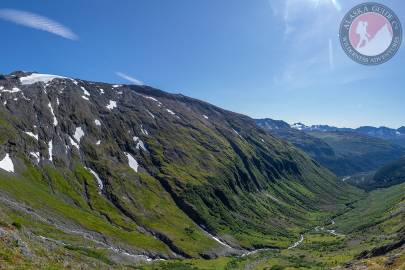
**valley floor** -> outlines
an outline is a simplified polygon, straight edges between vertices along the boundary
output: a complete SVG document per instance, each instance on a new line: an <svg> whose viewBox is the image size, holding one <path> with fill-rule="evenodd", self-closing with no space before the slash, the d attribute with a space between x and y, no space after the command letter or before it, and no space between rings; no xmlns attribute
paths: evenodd
<svg viewBox="0 0 405 270"><path fill-rule="evenodd" d="M204 260L194 260L170 262L161 262L143 266L141 269L240 269L333 269L337 270L350 269L405 269L405 247L401 246L390 250L382 248L381 254L372 254L373 248L391 244L405 238L405 183L390 188L373 191L364 199L358 201L351 206L351 210L335 218L333 222L325 227L319 226L305 234L302 243L294 248L275 251L266 251L254 253L248 256L233 258L227 257L208 261ZM364 258L357 258L367 249L370 254L363 253Z"/></svg>
<svg viewBox="0 0 405 270"><path fill-rule="evenodd" d="M305 233L302 238L288 249L278 250L261 250L236 257L222 257L211 260L196 259L164 261L157 261L141 263L134 258L123 256L113 250L103 247L95 247L91 241L80 246L73 246L65 244L62 240L35 236L25 231L18 222L18 216L21 216L21 212L8 210L4 205L4 200L1 205L0 244L0 269L142 269L146 270L159 269L271 269L334 269L338 270L349 269L404 269L405 263L405 251L403 247L372 255L363 254L364 258L355 259L365 250L371 250L375 247L388 245L400 239L405 228L405 184L370 192L367 197L353 204L350 211L334 218L332 223L323 227L322 224Z"/></svg>

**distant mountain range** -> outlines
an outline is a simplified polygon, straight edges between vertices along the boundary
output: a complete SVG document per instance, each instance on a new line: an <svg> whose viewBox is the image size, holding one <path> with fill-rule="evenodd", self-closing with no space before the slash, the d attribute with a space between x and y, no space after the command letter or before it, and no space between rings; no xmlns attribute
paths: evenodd
<svg viewBox="0 0 405 270"><path fill-rule="evenodd" d="M343 177L377 170L381 167L400 158L405 155L405 126L398 129L392 129L384 127L370 127L366 126L355 129L345 128L341 128L325 125L316 125L308 126L302 123L295 123L291 125L283 121L266 118L266 119L256 119L256 124L263 128L275 136L287 140L308 154L321 164L329 169L337 175Z"/></svg>
<svg viewBox="0 0 405 270"><path fill-rule="evenodd" d="M347 132L352 132L364 135L366 135L383 139L388 140L392 142L400 145L405 146L405 127L403 126L397 129L390 128L386 127L382 127L364 126L354 129L348 128L341 128L333 126L325 125L314 125L308 126L304 124L300 123L295 123L289 126L297 130L306 131L334 132L340 131ZM279 122L283 122L278 125L278 127L285 126L286 122L277 120L274 120L273 123L275 124Z"/></svg>

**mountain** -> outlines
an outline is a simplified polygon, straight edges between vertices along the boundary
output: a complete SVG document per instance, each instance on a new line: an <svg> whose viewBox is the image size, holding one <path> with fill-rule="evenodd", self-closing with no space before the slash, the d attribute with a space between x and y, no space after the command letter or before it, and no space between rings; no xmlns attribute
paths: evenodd
<svg viewBox="0 0 405 270"><path fill-rule="evenodd" d="M405 181L405 156L399 159L384 165L377 170L367 173L362 173L354 175L345 179L345 182L349 183L366 190L371 190L379 188L385 188L404 183Z"/></svg>
<svg viewBox="0 0 405 270"><path fill-rule="evenodd" d="M363 135L351 132L318 132L314 131L307 133L310 135L322 140L334 149L334 151L338 159L337 163L332 164L332 171L336 172L343 169L338 175L351 175L356 173L373 171L384 165L405 155L405 149L390 142L379 138Z"/></svg>
<svg viewBox="0 0 405 270"><path fill-rule="evenodd" d="M373 178L373 186L377 188L382 188L387 187L405 182L405 157L402 158L396 161L390 163L384 166L376 172Z"/></svg>
<svg viewBox="0 0 405 270"><path fill-rule="evenodd" d="M35 73L15 72L0 79L0 233L4 236L0 242L0 248L9 261L24 268L90 268L112 268L160 259L191 258L213 258L225 255L241 255L251 250L265 248L286 248L296 242L300 234L345 209L364 193L339 181L335 176L291 145L270 135L256 125L254 119L181 95L170 94L147 86L117 85Z"/></svg>
<svg viewBox="0 0 405 270"><path fill-rule="evenodd" d="M263 120L256 120L257 124L275 136L290 142L305 152L321 164L339 176L350 176L355 174L373 171L388 163L397 159L405 155L405 149L391 142L378 137L348 129L342 129L330 126L324 125L307 126L301 123L297 123L288 127L284 124L276 128L269 128L271 125L265 125Z"/></svg>
<svg viewBox="0 0 405 270"><path fill-rule="evenodd" d="M405 147L405 126L398 129L394 129L386 127L381 127L363 126L355 129L347 128L340 128L332 126L324 125L314 125L308 126L304 124L300 123L296 123L289 126L292 128L303 131L335 132L352 132L358 134L374 137L380 138L402 146Z"/></svg>
<svg viewBox="0 0 405 270"><path fill-rule="evenodd" d="M290 128L290 125L287 123L281 120L275 120L268 118L264 118L266 119L258 119L256 120L256 124L261 127L268 130L279 129L286 129Z"/></svg>
<svg viewBox="0 0 405 270"><path fill-rule="evenodd" d="M393 129L385 127L378 127L380 128L365 126L363 127L357 128L355 131L358 133L383 139L402 146L405 147L405 128L403 127L402 127L398 129Z"/></svg>
<svg viewBox="0 0 405 270"><path fill-rule="evenodd" d="M331 132L344 131L342 132L349 131L354 131L353 129L347 128L340 128L332 126L326 125L314 125L308 126L302 123L295 123L289 126L291 127L291 128L303 131L314 131L327 132Z"/></svg>
<svg viewBox="0 0 405 270"><path fill-rule="evenodd" d="M271 124L273 120L269 119L259 119L255 121L260 127L266 130L271 134L277 137L285 140L293 144L305 152L317 161L330 169L331 166L327 166L329 160L333 160L336 159L336 155L332 147L322 140L308 134L307 133L296 128L292 128L285 122L281 121L281 124L276 126Z"/></svg>

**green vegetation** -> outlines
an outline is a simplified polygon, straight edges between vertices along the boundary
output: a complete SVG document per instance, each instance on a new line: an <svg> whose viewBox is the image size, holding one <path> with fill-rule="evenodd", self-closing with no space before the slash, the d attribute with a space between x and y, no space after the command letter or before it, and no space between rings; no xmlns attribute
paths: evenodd
<svg viewBox="0 0 405 270"><path fill-rule="evenodd" d="M15 173L0 170L0 263L22 269L89 269L127 268L162 269L325 269L351 260L363 250L393 241L402 227L403 186L367 193L340 181L336 176L290 144L275 138L256 126L252 119L188 98L142 87L122 87L123 94L114 97L119 105L116 109L107 111L104 106L109 100L98 91L101 86L113 96L116 92L110 85L81 82L96 100L88 101L81 99L82 89L69 80L49 84L46 94L38 95L20 111L0 109L0 155L9 154L15 166ZM85 134L80 142L80 148L72 145L71 140L75 129L80 126ZM57 96L63 105L54 110L59 125L54 126L47 103L57 104ZM346 151L356 151L354 143L350 149L343 149L339 141L346 138L327 138L332 145ZM126 153L130 153L140 166L134 168L129 166ZM304 241L295 249L287 249L300 238L301 233L305 236ZM34 130L40 135L38 140L26 135L27 130ZM89 168L96 172L103 184L102 191ZM264 248L268 250L244 256L238 254ZM334 229L347 235L345 237L333 235L327 229ZM31 155L32 151L40 152L40 162ZM146 258L163 258L168 260L147 262ZM380 232L382 236L369 239L369 234ZM101 119L103 124L95 127L94 119ZM167 113L167 108L175 108L176 115ZM336 225L327 225L336 218ZM146 94L159 99L144 98ZM49 154L51 139L53 151ZM351 245L356 240L360 245ZM139 145L141 139L145 147ZM15 83L14 77L9 83Z"/></svg>

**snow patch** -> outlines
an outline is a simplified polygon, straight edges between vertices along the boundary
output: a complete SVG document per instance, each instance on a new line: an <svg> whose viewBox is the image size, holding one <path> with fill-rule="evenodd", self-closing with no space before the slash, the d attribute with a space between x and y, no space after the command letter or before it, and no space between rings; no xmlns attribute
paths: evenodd
<svg viewBox="0 0 405 270"><path fill-rule="evenodd" d="M2 92L9 93L16 93L21 91L19 88L15 87L12 88L12 90L3 89L5 88L4 87L0 88L1 93Z"/></svg>
<svg viewBox="0 0 405 270"><path fill-rule="evenodd" d="M14 173L14 166L13 162L10 157L8 153L7 153L5 157L0 161L0 169L10 172Z"/></svg>
<svg viewBox="0 0 405 270"><path fill-rule="evenodd" d="M85 96L90 96L90 94L82 85L81 87L82 91L83 91Z"/></svg>
<svg viewBox="0 0 405 270"><path fill-rule="evenodd" d="M143 97L147 99L149 99L156 102L158 104L159 108L162 104L160 101L153 97L144 95L140 95Z"/></svg>
<svg viewBox="0 0 405 270"><path fill-rule="evenodd" d="M35 135L34 133L27 131L28 132L23 132L26 134L36 139L37 141L38 139L38 135Z"/></svg>
<svg viewBox="0 0 405 270"><path fill-rule="evenodd" d="M75 141L72 137L69 136L70 141L71 145L75 146L77 149L80 149L80 147Z"/></svg>
<svg viewBox="0 0 405 270"><path fill-rule="evenodd" d="M53 107L52 106L50 102L49 101L48 106L49 108L51 113L53 116L53 125L56 126L58 125L58 121L54 113Z"/></svg>
<svg viewBox="0 0 405 270"><path fill-rule="evenodd" d="M49 159L52 163L53 160L53 144L52 140L48 143L48 147Z"/></svg>
<svg viewBox="0 0 405 270"><path fill-rule="evenodd" d="M86 96L82 96L82 98L88 101L89 101L89 98Z"/></svg>
<svg viewBox="0 0 405 270"><path fill-rule="evenodd" d="M117 107L117 105L116 101L114 101L110 100L108 105L105 107L110 110L111 110Z"/></svg>
<svg viewBox="0 0 405 270"><path fill-rule="evenodd" d="M244 138L236 131L236 130L232 128L232 129L234 132L235 133L242 139Z"/></svg>
<svg viewBox="0 0 405 270"><path fill-rule="evenodd" d="M100 120L96 119L97 120L94 120L96 126L101 126L101 124Z"/></svg>
<svg viewBox="0 0 405 270"><path fill-rule="evenodd" d="M146 112L154 119L155 119L155 115L150 112L150 111L146 109Z"/></svg>
<svg viewBox="0 0 405 270"><path fill-rule="evenodd" d="M99 89L102 95L103 94L105 93L104 89L101 88Z"/></svg>
<svg viewBox="0 0 405 270"><path fill-rule="evenodd" d="M32 100L28 98L24 95L24 94L23 92L22 95L22 96L25 100L30 101Z"/></svg>
<svg viewBox="0 0 405 270"><path fill-rule="evenodd" d="M37 161L38 164L40 160L40 153L38 152L30 152L30 155L34 157Z"/></svg>
<svg viewBox="0 0 405 270"><path fill-rule="evenodd" d="M77 127L75 131L74 137L76 141L80 143L81 139L84 135L84 132L81 127Z"/></svg>
<svg viewBox="0 0 405 270"><path fill-rule="evenodd" d="M66 77L59 76L55 75L45 74L41 74L33 73L31 75L19 78L22 85L30 85L39 82L48 83L52 81L53 79L57 78L62 79L66 79Z"/></svg>
<svg viewBox="0 0 405 270"><path fill-rule="evenodd" d="M147 151L147 150L142 140L141 141L138 137L134 136L133 138L134 142L138 143L136 144L136 148L137 150L141 149L145 151Z"/></svg>
<svg viewBox="0 0 405 270"><path fill-rule="evenodd" d="M96 172L89 168L86 168L96 179L98 186L101 192L102 189L103 191L103 183L100 178Z"/></svg>
<svg viewBox="0 0 405 270"><path fill-rule="evenodd" d="M212 236L212 239L224 246L228 248L231 248L232 250L232 247L222 241L218 238L214 236Z"/></svg>
<svg viewBox="0 0 405 270"><path fill-rule="evenodd" d="M146 135L147 137L149 135L148 131L146 129L145 130L141 124L141 130L142 134Z"/></svg>
<svg viewBox="0 0 405 270"><path fill-rule="evenodd" d="M127 156L128 160L128 164L135 172L139 172L138 171L139 164L138 163L133 156L128 153L125 153L126 157Z"/></svg>
<svg viewBox="0 0 405 270"><path fill-rule="evenodd" d="M210 118L208 116L204 115L203 116L204 118L208 120Z"/></svg>
<svg viewBox="0 0 405 270"><path fill-rule="evenodd" d="M173 115L176 115L172 110L168 109L166 109L167 112Z"/></svg>
<svg viewBox="0 0 405 270"><path fill-rule="evenodd" d="M230 249L234 249L233 248L221 240L217 237L209 233L208 231L204 230L203 226L200 226L201 230L215 241L222 245L222 246L226 247Z"/></svg>
<svg viewBox="0 0 405 270"><path fill-rule="evenodd" d="M341 180L344 182L345 182L351 179L352 177L353 176L349 176L345 177Z"/></svg>
<svg viewBox="0 0 405 270"><path fill-rule="evenodd" d="M96 143L96 145L100 145L101 144L101 140L98 140Z"/></svg>

